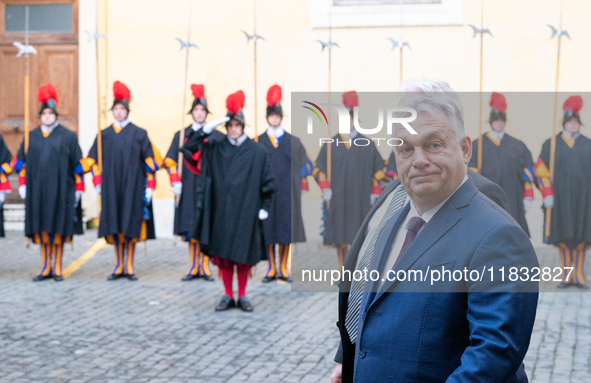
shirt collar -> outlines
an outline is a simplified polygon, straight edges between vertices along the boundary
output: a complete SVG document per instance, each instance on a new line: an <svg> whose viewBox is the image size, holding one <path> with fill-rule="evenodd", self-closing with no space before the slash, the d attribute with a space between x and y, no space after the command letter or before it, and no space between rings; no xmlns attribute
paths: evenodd
<svg viewBox="0 0 591 383"><path fill-rule="evenodd" d="M120 122L117 120L114 121L114 125L118 128L121 129L127 126L130 122L129 118L126 118L126 119Z"/></svg>
<svg viewBox="0 0 591 383"><path fill-rule="evenodd" d="M267 132L268 136L277 138L282 137L282 136L284 133L284 129L280 126L276 129L269 127L267 128Z"/></svg>
<svg viewBox="0 0 591 383"><path fill-rule="evenodd" d="M59 124L56 120L52 125L47 126L42 124L41 127L42 131L47 133L47 132L51 133Z"/></svg>
<svg viewBox="0 0 591 383"><path fill-rule="evenodd" d="M561 134L562 134L562 136L568 139L572 139L575 140L581 135L580 132L574 133L573 135L572 133L565 130L563 130Z"/></svg>
<svg viewBox="0 0 591 383"><path fill-rule="evenodd" d="M227 138L231 145L236 146L240 146L248 137L244 132L242 135L235 140L227 136Z"/></svg>
<svg viewBox="0 0 591 383"><path fill-rule="evenodd" d="M505 133L504 131L496 132L498 131L491 130L489 133L489 134L492 138L498 140L496 141L501 141L503 138Z"/></svg>
<svg viewBox="0 0 591 383"><path fill-rule="evenodd" d="M468 176L466 175L458 188L449 196L444 200L434 207L427 211L423 213L423 216L419 215L417 210L413 202L411 200L410 206L410 210L407 217L410 218L414 216L418 216L423 219L427 224L438 211L457 191L467 180Z"/></svg>
<svg viewBox="0 0 591 383"><path fill-rule="evenodd" d="M192 126L191 126L193 131L197 131L202 128L205 124L202 125L198 123L195 121L193 121Z"/></svg>
<svg viewBox="0 0 591 383"><path fill-rule="evenodd" d="M356 129L352 129L349 134L343 134L342 136L345 138L355 139L358 134L357 130Z"/></svg>

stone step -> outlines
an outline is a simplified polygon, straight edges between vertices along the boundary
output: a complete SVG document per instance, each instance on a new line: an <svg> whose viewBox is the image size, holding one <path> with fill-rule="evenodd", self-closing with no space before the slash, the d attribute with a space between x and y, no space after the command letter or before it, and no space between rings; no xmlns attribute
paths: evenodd
<svg viewBox="0 0 591 383"><path fill-rule="evenodd" d="M12 222L24 222L25 216L25 208L24 204L6 204L3 206L4 214L4 219L5 223Z"/></svg>

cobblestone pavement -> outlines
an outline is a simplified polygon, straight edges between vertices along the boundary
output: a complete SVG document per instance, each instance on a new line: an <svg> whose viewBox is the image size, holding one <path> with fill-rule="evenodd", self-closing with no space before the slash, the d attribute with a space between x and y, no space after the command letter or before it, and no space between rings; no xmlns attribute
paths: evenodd
<svg viewBox="0 0 591 383"><path fill-rule="evenodd" d="M235 382L304 382L329 381L337 339L335 293L291 293L289 284L261 284L265 265L259 264L248 287L247 293L255 309L254 313L245 313L238 309L217 313L212 310L223 293L222 281L208 282L201 280L186 282L179 281L188 267L188 251L179 243L175 248L171 240L152 241L148 245L148 255L144 255L143 245L137 246L136 271L139 281L120 280L109 282L105 279L113 268L114 257L111 248L103 249L63 282L30 282L41 264L37 245L26 250L21 233L9 232L8 237L0 242L0 292L0 382L7 382ZM95 241L96 231L88 232L85 239L76 238L74 254L69 247L65 254L65 264L69 264Z"/></svg>
<svg viewBox="0 0 591 383"><path fill-rule="evenodd" d="M21 232L10 232L0 243L0 382L243 382L329 382L338 335L336 327L336 293L291 292L289 284L260 284L266 266L262 262L255 270L247 292L255 310L252 314L235 309L216 314L213 309L223 292L221 280L211 283L200 280L189 282L179 281L188 267L188 253L181 242L174 247L172 240L162 239L148 243L146 256L143 245L139 245L136 260L138 282L123 280L109 282L105 279L112 270L114 258L112 248L102 249L64 282L30 282L41 264L37 245L27 249ZM530 348L525 360L526 369L531 382L591 382L591 295L577 290L555 291L541 293L537 317ZM322 247L317 236L318 224L307 227L309 243L298 246L295 258L313 253L317 262L328 268L336 267L336 250ZM64 265L68 265L87 251L96 240L96 231L89 231L85 236L76 238L74 250L66 248ZM541 262L548 265L557 264L557 251L538 242L534 235L533 240ZM306 201L306 209L316 208L317 204Z"/></svg>

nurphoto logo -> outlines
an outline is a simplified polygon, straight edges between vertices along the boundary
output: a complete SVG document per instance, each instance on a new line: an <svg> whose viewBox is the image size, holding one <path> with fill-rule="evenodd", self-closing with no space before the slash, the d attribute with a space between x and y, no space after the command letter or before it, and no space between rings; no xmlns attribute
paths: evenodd
<svg viewBox="0 0 591 383"><path fill-rule="evenodd" d="M410 123L416 119L417 113L413 108L407 107L400 107L378 108L377 112L378 116L377 126L370 128L362 128L359 122L359 114L358 107L353 107L353 124L354 128L358 133L369 136L379 134L383 129L385 120L386 131L389 136L392 136L395 124L400 124L411 134L418 134L411 126ZM329 122L326 114L322 107L331 107L335 109L338 116L339 134L349 136L351 130L351 117L350 110L342 104L318 104L308 101L302 101L307 105L302 105L303 108L313 112L307 116L307 134L313 134L314 130L314 121L318 120L321 126L328 126ZM381 141L385 141L388 146L399 146L404 143L401 139L393 137L389 139L381 138L371 138L379 146ZM345 143L350 145L363 146L369 146L370 138L361 137L352 139ZM345 142L337 139L336 141L330 137L324 137L319 139L320 146L326 143L344 144Z"/></svg>

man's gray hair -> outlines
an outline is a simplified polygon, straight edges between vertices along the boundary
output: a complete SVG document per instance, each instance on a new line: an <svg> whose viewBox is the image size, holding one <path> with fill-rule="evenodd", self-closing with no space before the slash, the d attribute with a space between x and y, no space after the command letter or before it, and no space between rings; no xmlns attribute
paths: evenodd
<svg viewBox="0 0 591 383"><path fill-rule="evenodd" d="M410 80L401 84L398 91L404 93L400 102L399 106L409 107L418 112L423 111L430 112L437 108L441 109L446 113L455 132L457 140L460 141L465 135L462 103L458 95L452 87L447 82L436 80L424 80L420 81L414 80Z"/></svg>

